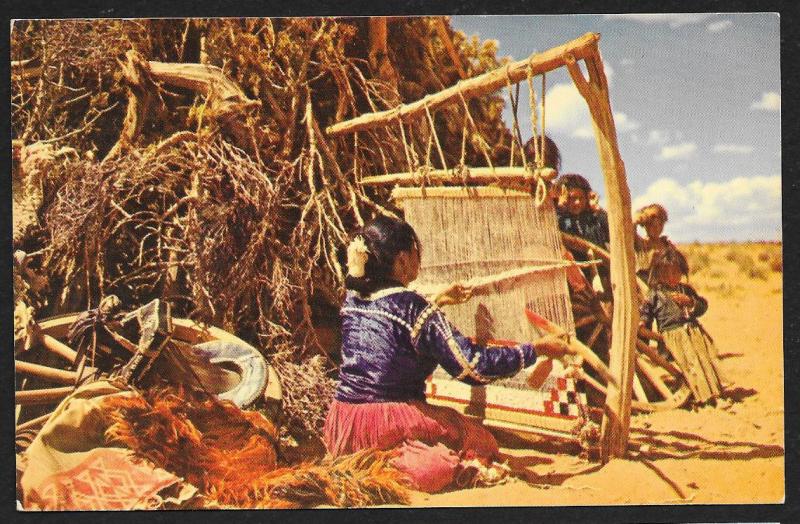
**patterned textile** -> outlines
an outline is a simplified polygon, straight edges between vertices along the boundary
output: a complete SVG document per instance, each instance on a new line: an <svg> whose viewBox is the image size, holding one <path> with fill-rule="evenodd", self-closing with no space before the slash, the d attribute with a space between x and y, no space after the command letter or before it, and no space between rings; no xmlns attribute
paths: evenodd
<svg viewBox="0 0 800 524"><path fill-rule="evenodd" d="M156 467L147 461L135 460L130 452L123 448L107 447L104 434L111 423L102 406L105 400L112 397L130 395L122 386L108 381L97 381L84 386L62 401L23 455L26 464L20 482L24 498L23 505L24 509L53 510L137 509L160 507L167 505L177 506L190 499L196 490L174 475Z"/></svg>
<svg viewBox="0 0 800 524"><path fill-rule="evenodd" d="M112 510L143 509L150 506L156 506L160 501L159 492L177 483L180 479L163 470L154 468L149 464L141 461L135 462L130 452L117 448L97 448L84 454L84 459L72 468L60 471L45 478L26 498L26 504L30 504L30 509L61 510Z"/></svg>
<svg viewBox="0 0 800 524"><path fill-rule="evenodd" d="M436 373L428 380L426 393L431 403L451 406L459 412L478 415L487 420L518 425L520 430L528 430L535 433L539 430L556 431L565 435L572 435L585 423L587 403L583 382L562 373L552 373L538 389L509 387L504 385L492 384L480 387L473 387L451 380Z"/></svg>
<svg viewBox="0 0 800 524"><path fill-rule="evenodd" d="M352 403L424 400L425 380L438 365L458 380L471 384L483 384L513 375L536 360L536 354L531 344L486 347L473 343L454 328L439 309L415 292L400 287L382 290L366 298L352 292L348 293L342 311L342 355L336 399Z"/></svg>

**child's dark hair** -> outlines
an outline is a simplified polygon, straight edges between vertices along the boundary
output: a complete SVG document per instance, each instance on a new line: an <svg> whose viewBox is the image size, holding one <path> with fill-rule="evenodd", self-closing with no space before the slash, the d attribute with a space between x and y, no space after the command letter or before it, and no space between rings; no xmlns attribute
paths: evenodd
<svg viewBox="0 0 800 524"><path fill-rule="evenodd" d="M591 192L592 190L590 183L581 175L573 173L568 173L560 176L556 179L555 183L557 187L565 187L568 189L579 189L587 193Z"/></svg>
<svg viewBox="0 0 800 524"><path fill-rule="evenodd" d="M688 263L686 258L680 251L675 248L666 248L655 253L652 260L650 271L650 279L651 283L657 280L659 274L663 268L677 266L683 275L688 275L689 271Z"/></svg>
<svg viewBox="0 0 800 524"><path fill-rule="evenodd" d="M395 259L400 252L409 251L415 246L420 250L419 240L413 228L406 221L380 215L364 225L353 237L361 236L368 250L368 256L363 277L356 277L348 274L345 281L346 288L366 295L387 287L400 285L390 277Z"/></svg>
<svg viewBox="0 0 800 524"><path fill-rule="evenodd" d="M559 171L561 167L561 157L559 149L554 141L549 136L545 135L544 138L545 145L544 150L544 163L545 167L549 167ZM532 164L535 158L534 137L533 137L527 141L524 147L526 157ZM540 136L537 136L536 139L541 140Z"/></svg>

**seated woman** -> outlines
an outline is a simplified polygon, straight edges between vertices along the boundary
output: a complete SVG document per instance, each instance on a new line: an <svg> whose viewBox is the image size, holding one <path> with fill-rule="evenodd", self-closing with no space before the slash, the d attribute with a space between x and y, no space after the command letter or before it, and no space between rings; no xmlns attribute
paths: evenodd
<svg viewBox="0 0 800 524"><path fill-rule="evenodd" d="M330 455L337 456L368 448L397 449L394 466L406 473L416 488L423 491L436 492L451 484L464 468L464 461L477 459L486 467L497 457L498 444L490 432L452 409L427 404L424 395L426 379L439 364L452 376L469 384L479 385L512 375L535 362L538 354L561 359L569 350L565 343L556 337L543 337L535 342L506 347L486 347L473 343L450 324L438 306L405 287L417 277L420 265L420 245L415 232L407 222L380 216L364 226L348 248L347 294L342 310L342 359L337 390L325 423L324 440ZM469 290L454 285L448 293L437 297L436 303L455 303L469 298Z"/></svg>

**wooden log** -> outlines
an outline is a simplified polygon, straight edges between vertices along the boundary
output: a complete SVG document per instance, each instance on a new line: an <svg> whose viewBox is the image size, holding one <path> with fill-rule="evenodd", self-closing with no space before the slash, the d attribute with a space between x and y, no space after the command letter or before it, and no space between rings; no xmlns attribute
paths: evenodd
<svg viewBox="0 0 800 524"><path fill-rule="evenodd" d="M658 375L658 371L643 358L638 355L637 362L638 368L649 381L664 398L668 400L668 399L672 398L673 394Z"/></svg>
<svg viewBox="0 0 800 524"><path fill-rule="evenodd" d="M631 203L624 165L619 152L614 121L608 91L608 85L596 40L589 44L583 57L569 53L564 58L570 75L579 92L588 104L608 197L608 214L610 234L610 268L614 305L612 325L613 336L610 351L610 368L618 384L608 383L603 422L601 426L601 461L606 462L613 457L622 457L626 454L630 422L633 381L635 367L637 331L639 321L634 252L634 232L631 220ZM584 58L589 76L587 81L576 61Z"/></svg>
<svg viewBox="0 0 800 524"><path fill-rule="evenodd" d="M425 115L426 105L429 111L433 111L439 107L460 101L462 96L465 100L492 93L506 86L508 82L517 83L527 78L529 65L534 75L544 73L565 65L565 55L569 54L579 59L590 55L601 35L594 33L588 33L565 44L531 56L526 59L518 61L470 79L460 81L453 86L425 97L413 103L401 105L389 110L365 114L353 119L331 125L326 130L327 136L336 136L385 126L398 119L405 122Z"/></svg>
<svg viewBox="0 0 800 524"><path fill-rule="evenodd" d="M650 346L641 340L637 340L637 348L644 353L657 365L668 371L675 376L682 376L683 372L668 360L658 353L657 349Z"/></svg>
<svg viewBox="0 0 800 524"><path fill-rule="evenodd" d="M74 386L64 386L66 387L39 389L35 390L19 391L15 392L15 403L22 405L48 404L58 402L74 391Z"/></svg>
<svg viewBox="0 0 800 524"><path fill-rule="evenodd" d="M255 131L247 127L244 117L249 110L260 106L260 102L248 98L242 89L217 66L194 63L169 63L146 60L134 50L129 50L126 54L126 62L120 62L122 73L129 88L127 112L119 139L106 156L104 162L117 157L132 144L141 131L147 117L153 112L153 103L161 100L156 97L158 90L156 81L194 91L207 96L203 114L205 118L213 118L230 129L241 143L248 143Z"/></svg>
<svg viewBox="0 0 800 524"><path fill-rule="evenodd" d="M616 379L608 368L597 355L593 351L574 336L569 336L567 343L577 355L583 358L589 364L608 382L613 384ZM538 314L527 308L525 312L528 319L534 326L548 334L559 336L568 335L564 329Z"/></svg>
<svg viewBox="0 0 800 524"><path fill-rule="evenodd" d="M54 382L68 384L74 384L78 378L78 374L74 372L23 361L15 360L15 372L22 374L39 377Z"/></svg>
<svg viewBox="0 0 800 524"><path fill-rule="evenodd" d="M29 420L23 423L16 426L16 431L22 431L34 428L43 426L51 416L53 412L51 412Z"/></svg>
<svg viewBox="0 0 800 524"><path fill-rule="evenodd" d="M463 184L472 183L485 184L507 182L523 185L531 185L535 180L531 171L523 167L471 167L463 176L454 169L432 169L424 176L414 172L395 173L365 177L359 183L364 186L396 185L405 186L421 186L424 179L425 183L448 183Z"/></svg>
<svg viewBox="0 0 800 524"><path fill-rule="evenodd" d="M69 361L74 363L77 357L77 352L65 344L51 336L43 333L39 341L45 349L59 355Z"/></svg>
<svg viewBox="0 0 800 524"><path fill-rule="evenodd" d="M448 31L447 20L445 17L439 17L436 21L435 27L437 32L437 34L444 45L450 58L457 70L459 76L462 80L467 78L467 75L457 51L452 41L452 39Z"/></svg>

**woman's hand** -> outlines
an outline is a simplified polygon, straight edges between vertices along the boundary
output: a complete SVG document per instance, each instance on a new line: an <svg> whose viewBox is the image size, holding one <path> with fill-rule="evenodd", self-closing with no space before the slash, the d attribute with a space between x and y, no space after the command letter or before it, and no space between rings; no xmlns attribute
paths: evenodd
<svg viewBox="0 0 800 524"><path fill-rule="evenodd" d="M461 283L453 283L446 289L437 295L434 300L437 306L454 305L465 302L472 297L472 288L466 286Z"/></svg>
<svg viewBox="0 0 800 524"><path fill-rule="evenodd" d="M545 335L534 342L533 344L537 355L553 359L561 359L568 354L575 354L575 351L570 347L562 336L552 335Z"/></svg>

